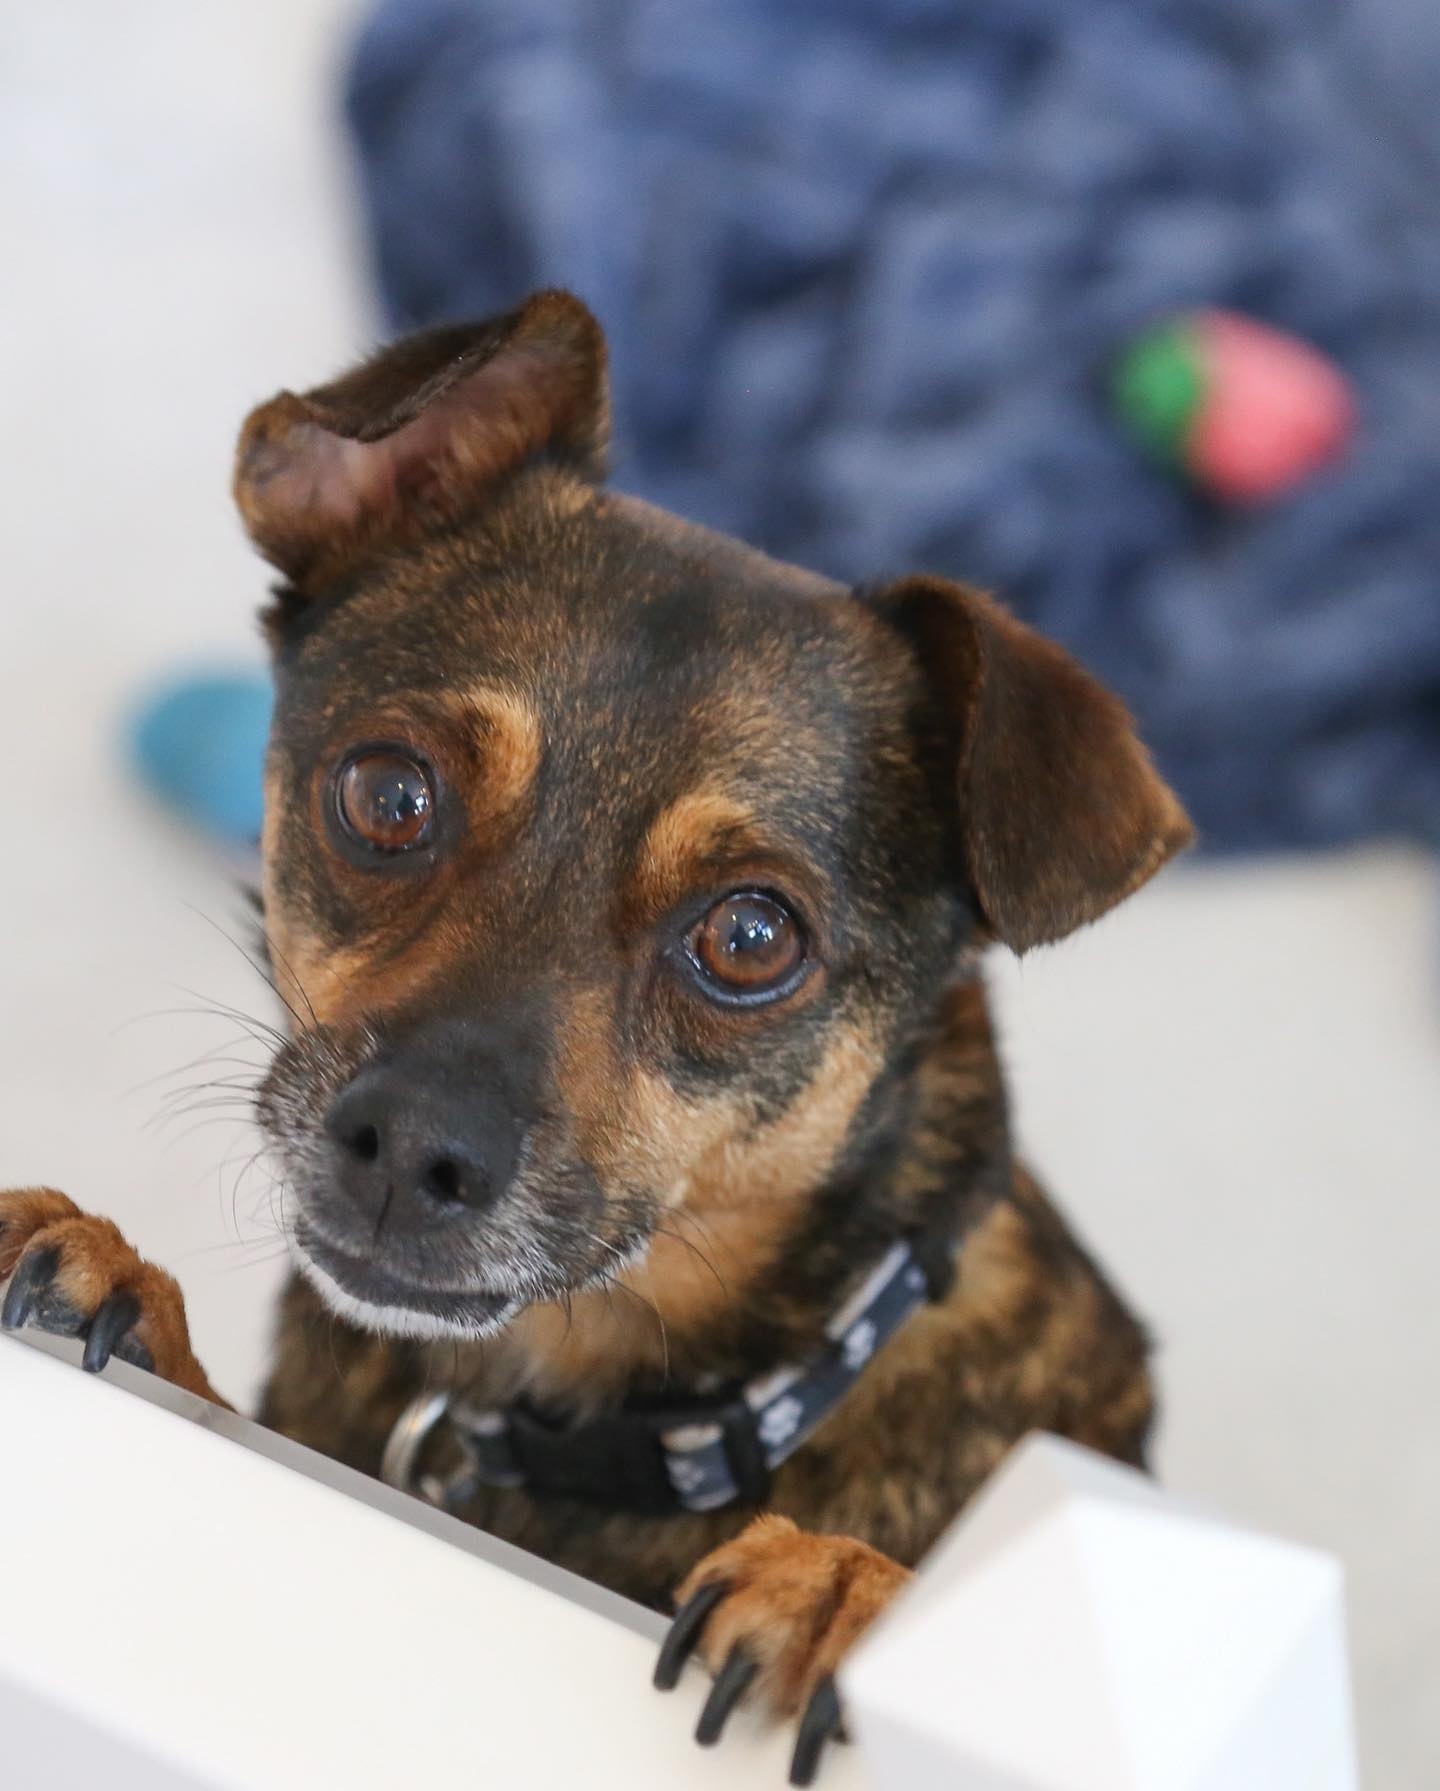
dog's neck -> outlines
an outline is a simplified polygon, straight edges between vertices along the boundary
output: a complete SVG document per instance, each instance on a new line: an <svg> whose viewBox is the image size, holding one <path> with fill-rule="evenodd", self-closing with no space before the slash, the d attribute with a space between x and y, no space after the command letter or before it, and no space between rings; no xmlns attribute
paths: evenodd
<svg viewBox="0 0 1440 1791"><path fill-rule="evenodd" d="M605 1287L577 1294L566 1306L545 1303L526 1310L499 1336L469 1351L457 1366L452 1347L436 1368L487 1402L500 1403L523 1394L563 1413L587 1417L630 1396L692 1394L746 1379L809 1353L840 1304L896 1238L905 1234L940 1255L952 1249L1009 1185L1011 1165L1005 1102L982 983L974 975L947 992L933 1031L876 1091L886 1114L855 1166L784 1194L737 1186L695 1184L652 1240L646 1256Z"/></svg>

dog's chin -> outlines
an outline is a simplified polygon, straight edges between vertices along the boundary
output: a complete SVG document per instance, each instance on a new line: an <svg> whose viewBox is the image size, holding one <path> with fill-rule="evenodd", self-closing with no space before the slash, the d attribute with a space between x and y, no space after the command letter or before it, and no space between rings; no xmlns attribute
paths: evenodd
<svg viewBox="0 0 1440 1791"><path fill-rule="evenodd" d="M340 1249L304 1226L287 1240L298 1268L334 1313L355 1326L386 1336L422 1340L482 1338L499 1330L524 1304L523 1296L469 1289L441 1290L425 1287L397 1276L369 1260Z"/></svg>

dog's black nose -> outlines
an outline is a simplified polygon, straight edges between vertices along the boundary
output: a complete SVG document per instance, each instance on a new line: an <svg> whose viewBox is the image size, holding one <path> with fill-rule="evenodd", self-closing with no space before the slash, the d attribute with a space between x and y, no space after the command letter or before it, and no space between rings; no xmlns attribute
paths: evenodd
<svg viewBox="0 0 1440 1791"><path fill-rule="evenodd" d="M513 1172L523 1127L499 1086L479 1077L463 1086L422 1077L398 1066L376 1065L362 1071L332 1103L325 1125L336 1152L340 1187L372 1222L402 1230L433 1218L439 1210L459 1206L480 1209L491 1203L505 1187Z"/></svg>

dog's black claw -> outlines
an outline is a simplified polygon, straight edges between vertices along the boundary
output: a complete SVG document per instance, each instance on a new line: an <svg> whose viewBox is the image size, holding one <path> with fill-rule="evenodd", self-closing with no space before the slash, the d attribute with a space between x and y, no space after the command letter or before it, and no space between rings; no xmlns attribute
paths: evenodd
<svg viewBox="0 0 1440 1791"><path fill-rule="evenodd" d="M22 1258L13 1275L0 1312L0 1326L9 1329L19 1329L28 1322L36 1304L58 1270L60 1255L58 1247L53 1246L29 1252Z"/></svg>
<svg viewBox="0 0 1440 1791"><path fill-rule="evenodd" d="M657 1689L669 1691L677 1684L683 1667L697 1644L705 1623L710 1614L726 1595L728 1587L722 1582L705 1586L691 1597L676 1615L662 1645L655 1667L653 1683Z"/></svg>
<svg viewBox="0 0 1440 1791"><path fill-rule="evenodd" d="M731 1652L712 1687L696 1728L695 1739L702 1746L711 1746L719 1739L726 1722L758 1671L758 1663L738 1644Z"/></svg>
<svg viewBox="0 0 1440 1791"><path fill-rule="evenodd" d="M141 1303L135 1295L126 1291L118 1291L108 1296L96 1311L87 1332L82 1364L86 1372L99 1373L105 1368L117 1346L139 1320L142 1310Z"/></svg>
<svg viewBox="0 0 1440 1791"><path fill-rule="evenodd" d="M827 1676L816 1687L802 1715L790 1769L790 1784L806 1788L813 1783L822 1753L827 1741L839 1731L842 1719L840 1704L833 1678Z"/></svg>

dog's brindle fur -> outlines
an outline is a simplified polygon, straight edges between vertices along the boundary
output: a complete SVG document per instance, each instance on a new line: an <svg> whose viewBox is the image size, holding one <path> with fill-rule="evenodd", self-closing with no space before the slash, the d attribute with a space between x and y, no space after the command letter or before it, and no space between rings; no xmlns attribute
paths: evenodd
<svg viewBox="0 0 1440 1791"><path fill-rule="evenodd" d="M263 1422L372 1473L394 1418L423 1385L452 1382L492 1403L524 1392L562 1417L753 1375L814 1350L828 1316L898 1235L957 1252L953 1285L905 1326L815 1436L775 1474L765 1521L743 1506L658 1519L496 1489L466 1513L486 1529L639 1599L661 1604L717 1579L730 1588L701 1641L712 1668L742 1641L763 1663L756 1694L793 1711L1019 1437L1045 1428L1139 1463L1153 1408L1142 1332L1011 1152L1006 1103L977 959L994 940L1022 949L1060 936L1119 902L1190 837L1118 703L1060 653L979 594L930 578L856 594L602 488L608 422L603 338L579 302L554 292L491 324L416 337L304 399L285 394L252 415L241 441L236 494L251 534L286 577L267 618L279 695L266 798L265 911L274 964L298 1021L263 1085L259 1110L297 1216L421 1287L468 1286L527 1302L485 1339L397 1339L344 1323L300 1276L286 1291ZM336 1186L324 1116L356 1074L375 1062L497 1089L527 1116L526 1155L491 1212L436 1226L357 1223ZM36 1318L78 1329L117 1285L143 1294L129 1353L213 1397L190 1350L175 1285L59 1195L0 1195L0 1275L28 1251L55 1250L58 1271ZM780 891L803 916L811 962L795 992L758 1007L719 1004L700 987L675 943L709 902L744 887ZM351 748L376 739L419 749L441 782L433 845L372 863L336 834L333 771Z"/></svg>

